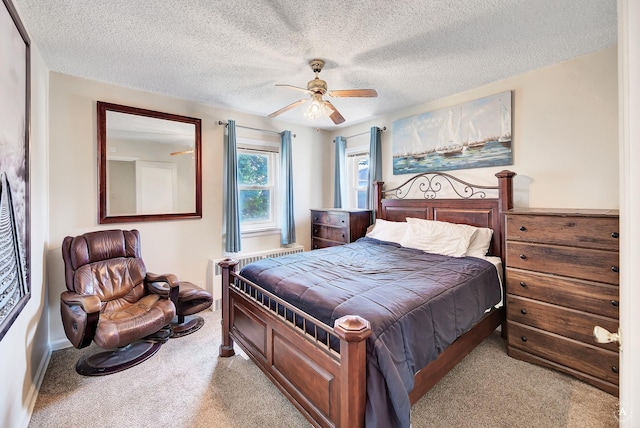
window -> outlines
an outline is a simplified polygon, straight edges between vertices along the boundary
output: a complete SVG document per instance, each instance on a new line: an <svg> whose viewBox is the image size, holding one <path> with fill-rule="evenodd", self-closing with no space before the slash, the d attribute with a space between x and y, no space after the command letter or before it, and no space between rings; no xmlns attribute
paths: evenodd
<svg viewBox="0 0 640 428"><path fill-rule="evenodd" d="M279 175L279 147L273 146L260 141L238 139L238 175L239 197L240 227L242 232L250 232L263 231L271 229L277 229L279 225L278 217L279 197L278 181Z"/></svg>
<svg viewBox="0 0 640 428"><path fill-rule="evenodd" d="M347 149L347 208L352 208L366 209L367 201L368 171L369 169L369 156L368 147L364 148Z"/></svg>

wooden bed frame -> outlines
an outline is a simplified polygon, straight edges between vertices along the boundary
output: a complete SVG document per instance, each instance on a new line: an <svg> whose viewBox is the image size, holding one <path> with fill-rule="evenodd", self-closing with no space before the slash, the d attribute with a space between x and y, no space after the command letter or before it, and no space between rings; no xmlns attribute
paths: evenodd
<svg viewBox="0 0 640 428"><path fill-rule="evenodd" d="M348 316L338 319L333 327L324 324L254 284L245 280L235 271L238 262L228 259L220 263L222 270L222 343L218 352L222 358L234 355L233 343L237 343L296 407L315 427L364 427L366 399L366 339L371 333L369 322L358 316ZM490 253L504 259L504 212L513 207L512 186L513 171L503 171L497 174L498 186L475 186L444 173L428 173L417 175L395 189L382 191L382 182L375 183L377 218L395 221L405 221L406 216L466 224L491 228L494 232ZM414 389L409 393L411 405L415 403L450 370L505 320L505 312L504 307L490 311L473 327L454 342L433 361L416 373ZM443 184L457 194L455 199L436 199L437 193L443 189ZM340 341L340 353L336 352L329 343L331 338ZM422 199L407 199L416 190L421 194ZM486 192L497 192L497 197L488 198ZM251 292L252 288L260 293Z"/></svg>

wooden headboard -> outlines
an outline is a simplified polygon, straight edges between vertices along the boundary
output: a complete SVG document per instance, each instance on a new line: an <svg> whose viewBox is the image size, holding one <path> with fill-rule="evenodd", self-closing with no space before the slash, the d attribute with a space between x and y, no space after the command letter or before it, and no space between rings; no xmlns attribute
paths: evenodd
<svg viewBox="0 0 640 428"><path fill-rule="evenodd" d="M513 208L513 199L512 178L517 174L506 170L495 174L499 183L494 186L475 185L464 181L445 173L425 173L414 176L396 188L383 190L383 182L374 182L376 201L376 218L392 221L406 221L406 217L411 217L455 223L467 224L479 227L488 227L494 231L491 245L489 251L491 255L500 256L504 262L504 212ZM439 199L437 194L448 192L450 196L452 193L456 197ZM422 197L410 199L416 192ZM496 195L488 198L487 193Z"/></svg>

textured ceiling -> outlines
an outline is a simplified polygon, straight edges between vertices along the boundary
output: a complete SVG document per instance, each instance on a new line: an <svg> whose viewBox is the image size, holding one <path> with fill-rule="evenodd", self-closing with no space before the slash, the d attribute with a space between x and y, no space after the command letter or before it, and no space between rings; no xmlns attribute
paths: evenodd
<svg viewBox="0 0 640 428"><path fill-rule="evenodd" d="M423 103L615 45L617 40L616 0L363 0L317 0L230 0L13 0L46 65L54 71L172 96L205 104L265 116L307 95L274 84L287 84L304 87L314 76L307 62L315 57L328 62L319 76L328 82L329 89L375 88L380 96L376 98L328 98L347 120L342 127L376 116ZM281 115L279 119L325 129L336 128L327 117L312 123L303 118L304 104Z"/></svg>

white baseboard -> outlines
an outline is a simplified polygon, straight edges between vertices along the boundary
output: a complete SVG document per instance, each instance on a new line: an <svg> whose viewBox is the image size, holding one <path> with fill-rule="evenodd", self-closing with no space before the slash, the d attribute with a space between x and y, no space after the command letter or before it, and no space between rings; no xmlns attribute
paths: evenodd
<svg viewBox="0 0 640 428"><path fill-rule="evenodd" d="M69 340L65 338L64 339L60 339L52 342L50 342L50 347L51 351L55 351L72 347L73 346Z"/></svg>
<svg viewBox="0 0 640 428"><path fill-rule="evenodd" d="M28 428L38 395L41 386L49 363L51 358L52 351L51 348L45 353L42 358L35 373L34 379L29 390L25 401L26 403L27 412L22 423L20 426L24 428Z"/></svg>

